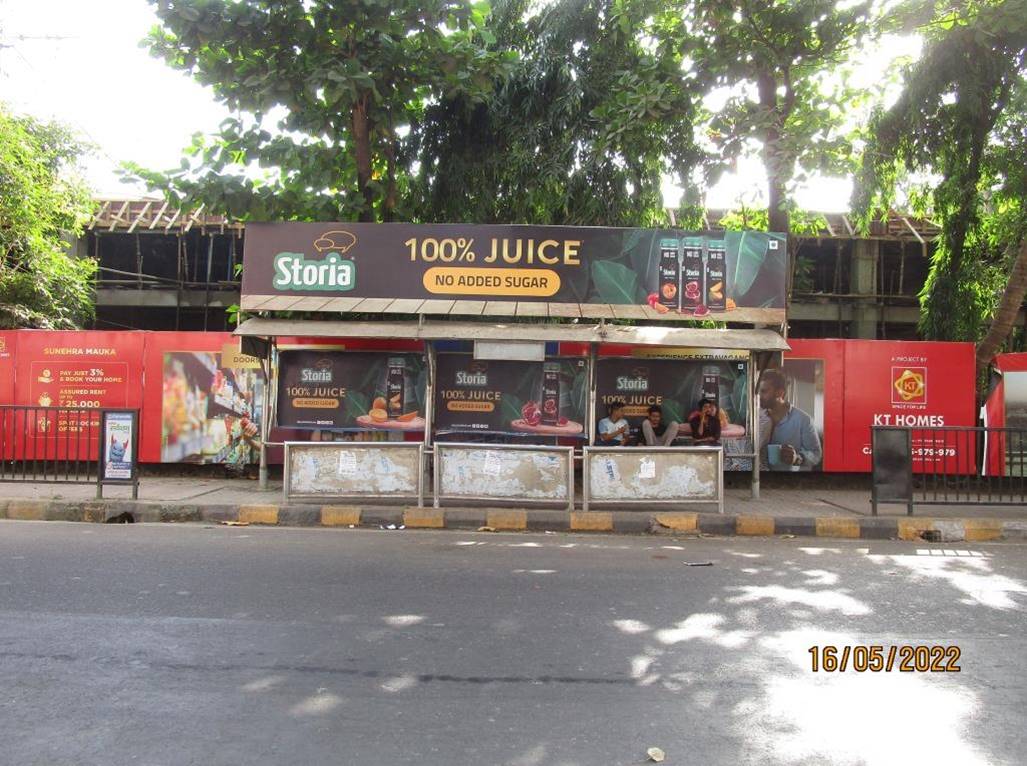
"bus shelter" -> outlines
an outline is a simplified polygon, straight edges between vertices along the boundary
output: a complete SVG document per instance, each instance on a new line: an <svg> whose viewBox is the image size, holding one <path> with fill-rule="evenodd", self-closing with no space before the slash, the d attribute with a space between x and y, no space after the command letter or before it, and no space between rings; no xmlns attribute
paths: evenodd
<svg viewBox="0 0 1027 766"><path fill-rule="evenodd" d="M267 448L283 442L286 495L297 500L354 497L440 503L483 502L540 503L567 507L667 503L723 504L723 471L749 471L753 495L759 496L759 471L755 380L759 370L777 363L783 350L785 238L760 232L692 234L675 230L645 230L393 224L256 224L247 228L242 308L249 317L237 329L245 350L263 356L270 378L262 428L262 477L266 477ZM636 437L651 406L661 407L665 420L682 424L682 438L674 443L615 447L597 441L597 426L613 401L620 402ZM716 446L690 444L686 421L705 400L718 404L722 438Z"/></svg>

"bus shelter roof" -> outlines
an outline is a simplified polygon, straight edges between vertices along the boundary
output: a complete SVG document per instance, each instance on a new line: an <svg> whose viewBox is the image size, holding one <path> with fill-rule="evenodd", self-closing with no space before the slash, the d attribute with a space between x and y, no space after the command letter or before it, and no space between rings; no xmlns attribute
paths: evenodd
<svg viewBox="0 0 1027 766"><path fill-rule="evenodd" d="M789 349L786 339L778 332L768 329L720 329L642 325L616 325L600 323L498 323L455 321L348 321L251 318L244 321L233 333L240 336L268 338L279 337L374 338L406 339L432 341L441 340L473 340L594 343L691 348L708 348L746 350L757 352L785 351Z"/></svg>

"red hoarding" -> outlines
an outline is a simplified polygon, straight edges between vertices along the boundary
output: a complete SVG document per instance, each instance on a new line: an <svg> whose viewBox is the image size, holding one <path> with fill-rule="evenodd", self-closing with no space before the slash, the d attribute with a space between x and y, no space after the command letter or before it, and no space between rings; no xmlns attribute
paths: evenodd
<svg viewBox="0 0 1027 766"><path fill-rule="evenodd" d="M141 408L143 390L142 355L145 332L65 331L25 330L19 332L14 363L15 379L13 403L37 407L100 408ZM91 418L62 413L54 419L38 413L20 429L36 450L46 449L51 456L62 457L72 440L90 440L90 457L95 457L99 420L98 413Z"/></svg>
<svg viewBox="0 0 1027 766"><path fill-rule="evenodd" d="M795 390L803 389L796 380L808 381L812 395L804 397L809 414L821 433L823 448L822 471L869 472L871 467L871 429L873 425L895 425L926 429L950 426L974 426L976 421L973 344L893 341L831 340L789 340L792 350L785 355L785 368ZM956 444L951 436L925 434L914 448L919 462L927 464L944 460L951 471L966 461L957 452L972 451L974 445L968 442Z"/></svg>

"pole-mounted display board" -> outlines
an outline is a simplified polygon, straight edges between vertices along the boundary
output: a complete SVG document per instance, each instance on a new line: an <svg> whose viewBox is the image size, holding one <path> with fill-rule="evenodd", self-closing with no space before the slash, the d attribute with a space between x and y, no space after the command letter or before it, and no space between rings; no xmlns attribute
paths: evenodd
<svg viewBox="0 0 1027 766"><path fill-rule="evenodd" d="M785 235L751 231L708 234L671 229L627 229L595 227L317 223L247 223L241 307L249 311L299 310L304 311L497 315L694 320L718 319L731 322L776 324L785 321L787 253Z"/></svg>

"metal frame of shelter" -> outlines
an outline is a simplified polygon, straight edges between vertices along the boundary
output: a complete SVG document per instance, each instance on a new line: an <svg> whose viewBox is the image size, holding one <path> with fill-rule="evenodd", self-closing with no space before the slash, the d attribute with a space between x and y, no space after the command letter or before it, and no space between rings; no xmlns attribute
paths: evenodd
<svg viewBox="0 0 1027 766"><path fill-rule="evenodd" d="M594 441L596 385L595 371L599 347L603 344L682 349L697 348L743 351L748 354L748 416L747 433L752 435L753 453L732 455L742 459L752 459L751 488L753 499L759 498L760 486L758 451L758 409L754 406L758 373L774 364L789 347L784 335L773 329L715 329L643 325L615 325L604 322L552 323L513 322L507 323L452 320L431 320L420 314L418 321L349 321L280 319L257 317L246 319L234 332L243 339L243 353L254 353L256 345L260 345L269 383L264 389L265 393L261 431L260 475L262 489L267 484L267 449L270 430L276 418L274 411L277 394L276 355L278 337L399 339L424 341L429 371L426 394L424 445L426 454L432 453L433 409L435 390L435 351L433 341L496 341L509 343L571 342L588 344L590 377L588 445Z"/></svg>

